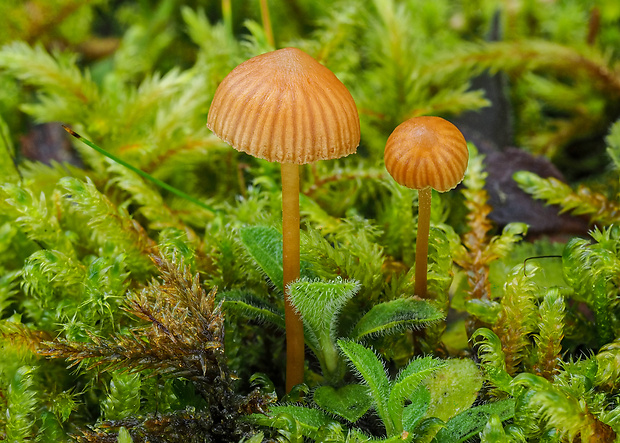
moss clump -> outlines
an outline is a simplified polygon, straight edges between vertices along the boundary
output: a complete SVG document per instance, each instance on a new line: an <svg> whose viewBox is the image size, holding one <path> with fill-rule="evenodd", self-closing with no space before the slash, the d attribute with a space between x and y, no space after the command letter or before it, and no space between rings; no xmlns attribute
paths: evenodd
<svg viewBox="0 0 620 443"><path fill-rule="evenodd" d="M146 0L138 3L54 1L3 2L0 12L8 24L0 30L0 395L0 439L11 441L335 441L499 441L555 442L618 438L620 237L618 227L620 119L620 14L611 2L527 2L500 8L495 0L471 2L400 0L213 2ZM351 92L359 110L362 137L358 155L301 167L301 280L293 284L298 309L306 321L305 382L285 396L283 309L279 167L231 150L204 126L216 86L239 63L268 50L297 46L331 69ZM470 165L461 187L432 198L427 300L414 297L417 195L394 184L382 164L386 138L399 123L418 115L438 115L457 123L469 142ZM547 232L550 238L534 238L541 230L519 223L521 208L484 167L493 154L509 155L512 141L531 162L554 162L569 180L565 183L521 170L513 178L529 195L583 218L593 231ZM504 124L494 132L470 119L487 108ZM503 201L507 225L494 223L491 201ZM99 152L65 133L61 123L100 147ZM457 384L464 370L474 382L462 388L440 389Z"/></svg>

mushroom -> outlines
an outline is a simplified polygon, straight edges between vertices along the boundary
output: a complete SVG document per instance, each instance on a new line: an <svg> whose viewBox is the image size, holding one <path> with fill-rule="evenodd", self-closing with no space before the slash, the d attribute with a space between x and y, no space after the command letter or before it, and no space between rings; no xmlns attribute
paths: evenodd
<svg viewBox="0 0 620 443"><path fill-rule="evenodd" d="M423 116L412 118L400 124L392 133L386 143L384 155L386 169L398 183L409 188L418 190L418 229L416 243L415 270L415 294L423 298L427 297L427 261L431 206L432 188L440 192L445 192L457 186L462 180L467 167L469 155L466 140L456 126L440 117Z"/></svg>
<svg viewBox="0 0 620 443"><path fill-rule="evenodd" d="M303 381L304 359L303 322L290 303L288 285L299 277L299 165L321 160L339 158L355 152L360 140L359 118L355 102L347 89L332 72L303 51L295 48L285 48L257 56L244 62L231 71L218 87L209 111L207 126L219 137L236 149L262 159L281 163L283 236L283 283L285 290L285 318L287 349L286 392Z"/></svg>

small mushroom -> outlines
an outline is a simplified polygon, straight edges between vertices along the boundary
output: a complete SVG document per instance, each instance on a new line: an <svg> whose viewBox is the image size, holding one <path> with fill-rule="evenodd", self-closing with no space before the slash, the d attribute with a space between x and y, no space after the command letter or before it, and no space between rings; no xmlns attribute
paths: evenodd
<svg viewBox="0 0 620 443"><path fill-rule="evenodd" d="M423 298L427 297L427 261L431 206L432 188L440 192L445 192L457 186L462 180L467 167L469 154L466 142L461 132L451 123L439 117L425 116L411 118L398 126L387 139L384 155L386 169L398 183L412 189L417 189L419 200L418 230L416 244L415 273L415 294Z"/></svg>
<svg viewBox="0 0 620 443"><path fill-rule="evenodd" d="M285 315L287 350L287 364L286 387L288 393L295 384L303 383L304 357L303 323L289 301L288 284L299 278L299 165L321 160L339 158L355 152L360 140L359 118L355 102L347 89L332 72L303 51L295 48L284 48L251 58L233 69L217 88L209 111L207 126L219 137L236 149L262 159L281 163L283 228L283 282L285 290Z"/></svg>

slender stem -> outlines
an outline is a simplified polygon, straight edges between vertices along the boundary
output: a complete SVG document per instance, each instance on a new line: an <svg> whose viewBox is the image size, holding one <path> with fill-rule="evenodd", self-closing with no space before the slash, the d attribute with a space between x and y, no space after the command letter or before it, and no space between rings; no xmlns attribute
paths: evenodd
<svg viewBox="0 0 620 443"><path fill-rule="evenodd" d="M275 43L274 36L271 23L269 10L268 5L268 0L260 0L260 5L261 17L268 44L275 49Z"/></svg>
<svg viewBox="0 0 620 443"><path fill-rule="evenodd" d="M422 298L427 298L427 270L428 242L430 226L430 219L432 190L429 186L418 191L419 212L418 217L418 228L416 242L415 273L415 294Z"/></svg>
<svg viewBox="0 0 620 443"><path fill-rule="evenodd" d="M326 380L334 381L338 381L341 374L339 362L341 361L340 354L335 344L330 335L329 329L327 327L320 337L317 337L322 355L319 359L322 365L323 373Z"/></svg>
<svg viewBox="0 0 620 443"><path fill-rule="evenodd" d="M223 18L226 28L231 35L233 35L233 28L232 13L231 0L222 0L222 14Z"/></svg>
<svg viewBox="0 0 620 443"><path fill-rule="evenodd" d="M64 125L61 126L71 135L96 151L144 178L184 199L185 199L209 211L215 213L219 211L176 188L135 167L121 159L106 151L91 141L83 137L71 129Z"/></svg>
<svg viewBox="0 0 620 443"><path fill-rule="evenodd" d="M9 143L9 138L6 132L8 130L7 126L0 126L0 137L9 157L11 158L13 168L14 168L16 173L19 178L20 182L21 182L23 178L20 170L18 166L17 160L15 157L14 152L11 152L11 147ZM0 122L1 125L4 125L4 122Z"/></svg>
<svg viewBox="0 0 620 443"><path fill-rule="evenodd" d="M304 343L303 324L301 318L295 311L290 301L289 283L299 278L300 274L300 232L299 197L299 165L287 163L281 164L282 187L283 253L283 283L285 290L285 317L287 352L286 385L286 391L289 392L296 385L303 382L304 368Z"/></svg>

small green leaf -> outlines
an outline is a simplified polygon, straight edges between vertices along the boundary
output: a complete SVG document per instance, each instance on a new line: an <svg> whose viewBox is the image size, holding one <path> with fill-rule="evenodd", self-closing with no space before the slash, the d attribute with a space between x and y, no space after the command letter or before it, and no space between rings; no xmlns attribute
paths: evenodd
<svg viewBox="0 0 620 443"><path fill-rule="evenodd" d="M118 439L118 443L133 443L133 440L129 432L125 427L121 427L119 430Z"/></svg>
<svg viewBox="0 0 620 443"><path fill-rule="evenodd" d="M492 414L497 415L502 422L507 420L513 417L515 412L515 400L512 398L478 406L468 409L453 417L447 422L445 427L438 432L433 442L436 443L457 443L465 441L482 431Z"/></svg>
<svg viewBox="0 0 620 443"><path fill-rule="evenodd" d="M482 374L474 362L468 359L450 359L444 361L444 366L436 371L426 382L426 386L431 395L431 402L426 416L435 417L445 421L470 407L475 400L482 386L483 380Z"/></svg>
<svg viewBox="0 0 620 443"><path fill-rule="evenodd" d="M252 227L245 227L240 230L240 238L247 251L276 288L282 293L284 293L283 284L282 239L282 235L274 227L268 227L254 226Z"/></svg>
<svg viewBox="0 0 620 443"><path fill-rule="evenodd" d="M313 398L315 403L320 407L329 413L337 415L353 423L365 414L372 404L372 400L368 393L368 388L362 385L352 384L336 389L330 386L322 386L316 389Z"/></svg>
<svg viewBox="0 0 620 443"><path fill-rule="evenodd" d="M472 299L465 301L464 307L467 312L485 323L494 324L497 320L498 316L501 311L501 304L495 301L486 299Z"/></svg>
<svg viewBox="0 0 620 443"><path fill-rule="evenodd" d="M339 323L339 316L344 305L356 294L360 287L357 281L338 278L327 282L310 280L305 277L289 284L291 303L300 314L303 320L305 331L305 340L317 357L320 363L323 375L330 385L336 383L344 376L345 366L341 355L336 345L338 334L337 327Z"/></svg>
<svg viewBox="0 0 620 443"><path fill-rule="evenodd" d="M351 336L355 339L361 339L368 336L386 335L399 332L410 329L418 329L445 318L442 312L427 301L411 298L402 298L374 305L358 322Z"/></svg>
<svg viewBox="0 0 620 443"><path fill-rule="evenodd" d="M439 359L434 358L430 356L422 357L411 360L407 366L400 371L394 383L400 383L412 375L423 374L427 375L444 366L445 366L445 362Z"/></svg>
<svg viewBox="0 0 620 443"><path fill-rule="evenodd" d="M247 439L247 441L244 437L240 442L241 443L262 443L264 440L264 433L262 432L257 432L257 433Z"/></svg>
<svg viewBox="0 0 620 443"><path fill-rule="evenodd" d="M420 422L413 432L414 438L415 443L428 443L435 440L433 439L440 429L445 428L445 423L441 420L435 417L429 417L431 418L426 418Z"/></svg>
<svg viewBox="0 0 620 443"><path fill-rule="evenodd" d="M411 432L425 415L430 402L430 392L423 386L418 386L410 396L411 403L404 408L402 421L403 423L403 429L406 431Z"/></svg>
<svg viewBox="0 0 620 443"><path fill-rule="evenodd" d="M272 427L278 429L286 429L292 426L298 426L300 432L305 436L313 438L316 435L320 428L334 422L326 413L320 410L296 405L283 405L279 406L271 406L269 412L268 416L261 414L252 414L243 419L259 425Z"/></svg>
<svg viewBox="0 0 620 443"><path fill-rule="evenodd" d="M418 358L410 362L408 366L404 368L398 376L392 387L389 398L388 405L390 417L396 428L400 433L404 428L404 421L403 417L404 409L404 403L420 385L424 380L429 378L434 372L439 370L446 365L443 361L429 357ZM429 408L427 403L426 408Z"/></svg>
<svg viewBox="0 0 620 443"><path fill-rule="evenodd" d="M285 326L283 313L278 310L261 299L249 293L241 293L236 291L232 291L220 294L224 299L223 305L225 309L237 312L243 315L257 320L263 322L268 322L284 331Z"/></svg>
<svg viewBox="0 0 620 443"><path fill-rule="evenodd" d="M263 432L259 432L252 436L248 439L247 440L243 439L240 443L259 443L263 442L264 438L264 436Z"/></svg>
<svg viewBox="0 0 620 443"><path fill-rule="evenodd" d="M506 440L506 434L502 425L501 420L499 416L492 413L487 423L481 433L480 432L481 443L491 443Z"/></svg>
<svg viewBox="0 0 620 443"><path fill-rule="evenodd" d="M390 392L390 383L387 377L383 364L373 350L369 349L358 343L352 341L338 340L338 345L347 358L351 361L355 370L361 377L369 389L369 393L372 399L378 414L383 421L389 436L395 426L390 419L387 400Z"/></svg>
<svg viewBox="0 0 620 443"><path fill-rule="evenodd" d="M301 279L290 284L290 292L291 302L299 312L304 320L318 337L328 334L333 339L337 324L338 315L345 303L353 297L359 289L359 285L358 281L338 279L326 282Z"/></svg>

